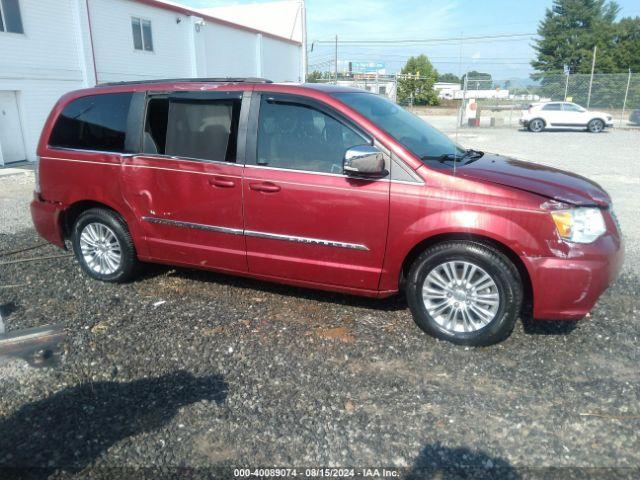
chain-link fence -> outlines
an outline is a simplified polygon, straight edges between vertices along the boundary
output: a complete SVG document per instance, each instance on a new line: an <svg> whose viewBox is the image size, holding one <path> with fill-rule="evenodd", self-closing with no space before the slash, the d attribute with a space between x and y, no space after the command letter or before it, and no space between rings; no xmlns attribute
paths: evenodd
<svg viewBox="0 0 640 480"><path fill-rule="evenodd" d="M339 85L355 87L385 96L417 113L426 115L449 116L461 125L517 127L522 110L526 110L532 103L551 101L566 101L575 103L592 110L604 111L613 116L615 127L640 127L640 72L626 74L597 74L545 75L533 80L512 79L500 80L486 76L481 78L465 77L458 83L436 83L433 88L437 91L438 105L422 105L414 101L413 95L400 95L398 85L404 80L422 80L415 76L370 74L352 75L339 75L337 81ZM318 81L336 84L336 79L326 78Z"/></svg>
<svg viewBox="0 0 640 480"><path fill-rule="evenodd" d="M484 81L483 87L487 90L492 87L498 93L491 98L475 98L475 91L468 89L464 98L477 100L477 107L480 111L480 119L487 117L503 120L504 124L513 126L517 125L518 116L509 115L507 120L504 112L513 109L519 110L526 109L532 102L563 101L572 102L591 110L603 111L613 116L615 127L629 127L638 126L640 119L635 111L640 109L640 74L630 73L626 74L596 74L592 76L588 74L558 75L548 75L542 76L534 81L510 80L491 80L491 87ZM473 84L472 78L467 84Z"/></svg>

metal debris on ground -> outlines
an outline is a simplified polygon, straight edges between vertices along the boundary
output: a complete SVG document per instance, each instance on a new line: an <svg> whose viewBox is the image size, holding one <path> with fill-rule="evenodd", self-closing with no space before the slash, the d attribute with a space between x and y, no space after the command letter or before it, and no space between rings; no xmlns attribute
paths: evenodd
<svg viewBox="0 0 640 480"><path fill-rule="evenodd" d="M64 338L65 334L64 328L60 325L46 325L41 327L29 328L0 334L0 357L18 357L28 361L31 366L47 366L54 362L60 353L60 342Z"/></svg>

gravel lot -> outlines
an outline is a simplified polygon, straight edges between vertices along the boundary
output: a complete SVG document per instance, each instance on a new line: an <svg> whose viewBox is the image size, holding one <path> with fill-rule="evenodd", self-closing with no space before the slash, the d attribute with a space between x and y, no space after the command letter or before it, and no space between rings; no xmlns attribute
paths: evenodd
<svg viewBox="0 0 640 480"><path fill-rule="evenodd" d="M102 476L112 467L178 467L201 468L278 466L401 467L414 478L449 467L439 478L457 478L470 472L479 477L636 478L640 475L640 389L638 328L640 324L639 223L634 216L640 203L639 133L615 131L601 135L569 132L533 134L508 130L461 130L458 140L466 146L501 152L574 170L599 182L612 193L627 239L628 261L622 277L604 295L588 319L577 323L521 322L510 339L491 348L469 349L434 340L416 328L402 298L377 301L268 284L204 272L155 266L147 268L142 278L126 285L101 284L86 278L71 258L0 265L0 300L8 330L61 322L69 331L58 366L34 369L18 358L0 361L0 466L40 466L35 478L51 474L56 478ZM31 186L15 187L16 178L0 179L1 218L11 218L11 228L0 229L0 253L41 242L32 229L24 227ZM1 258L0 262L62 252L51 246ZM153 479L177 474L172 470L153 475Z"/></svg>

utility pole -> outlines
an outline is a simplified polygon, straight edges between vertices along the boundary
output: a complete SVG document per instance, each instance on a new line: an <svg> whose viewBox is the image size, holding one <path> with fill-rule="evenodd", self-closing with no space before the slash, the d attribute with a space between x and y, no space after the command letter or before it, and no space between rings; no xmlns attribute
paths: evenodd
<svg viewBox="0 0 640 480"><path fill-rule="evenodd" d="M338 35L336 35L335 38L335 83L337 86L338 82Z"/></svg>
<svg viewBox="0 0 640 480"><path fill-rule="evenodd" d="M594 46L593 55L591 73L589 85L588 97L587 102L587 108L591 107L590 106L590 102L591 98L592 88L594 73L596 59L597 49L597 45Z"/></svg>
<svg viewBox="0 0 640 480"><path fill-rule="evenodd" d="M306 9L305 0L302 0L300 7L301 11L301 19L302 35L303 51L304 57L303 61L303 65L304 71L302 81L306 82L308 75L308 62L307 39L307 28Z"/></svg>
<svg viewBox="0 0 640 480"><path fill-rule="evenodd" d="M628 79L624 98L620 124L621 127L622 125L625 114L626 106L628 95L630 85L631 77L631 68L629 68Z"/></svg>

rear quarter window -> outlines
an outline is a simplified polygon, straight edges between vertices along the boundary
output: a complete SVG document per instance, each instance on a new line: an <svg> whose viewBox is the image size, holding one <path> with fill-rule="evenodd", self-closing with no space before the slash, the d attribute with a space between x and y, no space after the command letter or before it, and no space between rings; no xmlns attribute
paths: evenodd
<svg viewBox="0 0 640 480"><path fill-rule="evenodd" d="M92 150L123 153L125 149L127 122L132 97L132 93L117 93L88 96L80 98L73 101L65 107L59 116L53 128L49 141L50 147L56 147L86 150Z"/></svg>
<svg viewBox="0 0 640 480"><path fill-rule="evenodd" d="M544 111L560 111L561 109L561 105L558 103L553 103L549 104L546 104L543 108Z"/></svg>

